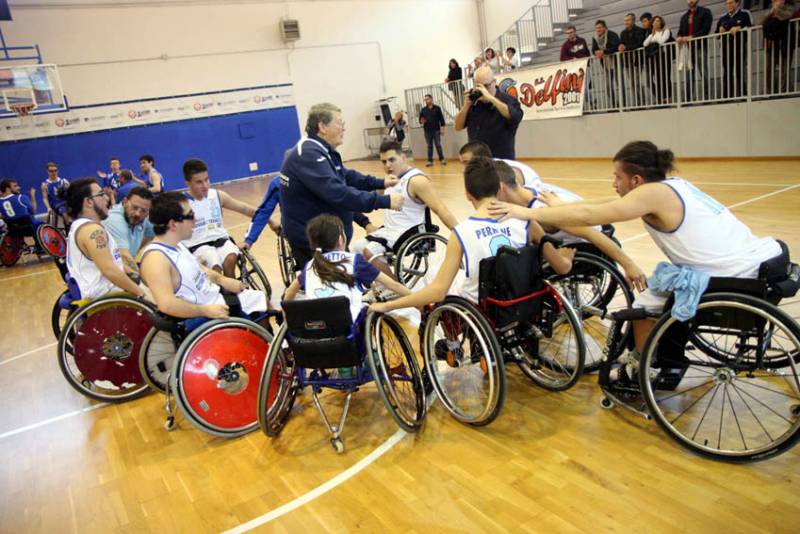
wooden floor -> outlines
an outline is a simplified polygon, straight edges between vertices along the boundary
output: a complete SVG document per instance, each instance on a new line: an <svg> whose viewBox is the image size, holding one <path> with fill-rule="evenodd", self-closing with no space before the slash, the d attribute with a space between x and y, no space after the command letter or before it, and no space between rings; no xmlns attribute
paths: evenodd
<svg viewBox="0 0 800 534"><path fill-rule="evenodd" d="M308 394L300 398L281 437L272 441L259 431L229 442L201 433L184 420L174 432L165 432L162 397L156 394L124 405L102 405L88 401L70 388L60 374L49 323L50 308L63 286L52 264L32 265L0 270L0 291L5 305L0 356L0 532L215 532L230 529L275 510L261 530L282 532L325 531L513 531L796 532L800 523L800 447L766 462L740 466L700 459L678 447L654 424L621 412L601 410L596 375L587 376L567 393L549 393L530 385L516 369L509 369L510 391L502 415L489 427L474 430L455 422L435 401L420 435L401 435L371 386L356 394L345 432L347 453L335 455ZM679 173L727 205L759 234L784 239L800 257L800 165L796 162L713 162L681 162ZM610 162L531 161L544 179L591 197L613 195ZM438 190L459 219L470 214L458 163L430 170ZM638 221L617 226L626 249L648 272L662 257ZM254 249L274 286L279 286L275 238L267 230ZM266 188L262 181L226 186L227 192L256 205ZM228 212L225 220L236 239L242 236L247 220ZM344 473L344 477L355 474L326 493L315 489ZM377 162L358 162L351 165L363 171L381 172ZM327 395L329 402L341 403L342 395ZM293 510L278 509L293 501Z"/></svg>

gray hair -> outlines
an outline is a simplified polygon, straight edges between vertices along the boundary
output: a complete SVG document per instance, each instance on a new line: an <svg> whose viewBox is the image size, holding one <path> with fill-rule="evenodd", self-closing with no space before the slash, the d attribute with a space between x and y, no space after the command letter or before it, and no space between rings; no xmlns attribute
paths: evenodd
<svg viewBox="0 0 800 534"><path fill-rule="evenodd" d="M333 114L337 112L341 114L341 109L330 103L321 103L312 106L309 111L306 126L306 133L309 135L315 135L319 133L319 123L321 122L327 126L333 119Z"/></svg>

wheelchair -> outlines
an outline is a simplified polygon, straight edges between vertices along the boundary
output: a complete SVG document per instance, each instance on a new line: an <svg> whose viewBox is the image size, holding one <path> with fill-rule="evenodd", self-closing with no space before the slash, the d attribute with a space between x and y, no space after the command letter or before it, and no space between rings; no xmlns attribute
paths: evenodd
<svg viewBox="0 0 800 534"><path fill-rule="evenodd" d="M40 259L45 254L39 241L34 226L30 221L12 220L3 222L4 224L0 225L0 264L6 267L11 267L17 263L23 256L33 255ZM29 239L33 240L32 244Z"/></svg>
<svg viewBox="0 0 800 534"><path fill-rule="evenodd" d="M307 387L311 389L313 401L330 435L330 443L338 453L344 452L343 431L353 393L374 379L380 397L396 423L407 432L417 432L421 426L426 412L424 387L414 351L400 325L391 316L364 311L354 322L351 317L349 299L340 296L312 300L284 301L282 305L286 320L277 332L272 344L261 376L258 403L258 421L263 432L272 438L278 436L285 426L298 393ZM330 422L318 395L326 388L347 392L339 422Z"/></svg>
<svg viewBox="0 0 800 534"><path fill-rule="evenodd" d="M268 280L263 270L248 249L246 250L239 249L236 262L236 278L248 287L266 293L268 302L271 297L272 291ZM212 246L218 248L222 246L229 240L235 245L236 242L231 236L212 241L202 243L189 247L189 251L193 253L199 248L203 246Z"/></svg>
<svg viewBox="0 0 800 534"><path fill-rule="evenodd" d="M599 369L612 323L611 313L632 307L634 295L628 284L626 279L612 259L603 253L591 243L579 242L568 246L576 249L572 270L563 276L555 273L546 265L545 276L570 303L581 319L586 345L586 360L583 372L593 372ZM602 232L619 245L619 241L614 236L615 228L611 225L603 225Z"/></svg>
<svg viewBox="0 0 800 534"><path fill-rule="evenodd" d="M425 310L420 328L426 373L445 408L459 421L474 426L488 425L499 415L506 396L505 363L515 362L526 377L539 386L552 391L563 391L573 386L582 374L586 350L579 317L555 286L542 277L541 247L528 246L520 249L501 247L496 256L480 261L478 306L460 297L448 296L444 301Z"/></svg>
<svg viewBox="0 0 800 534"><path fill-rule="evenodd" d="M288 241L281 232L277 239L278 256L281 275L284 286L288 288L296 277L296 264Z"/></svg>
<svg viewBox="0 0 800 534"><path fill-rule="evenodd" d="M380 244L386 249L385 253L373 257L376 259L380 259L392 267L397 280L410 289L414 289L420 281L424 281L430 267L437 268L443 261L447 245L447 239L438 234L440 228L432 223L430 208L425 210L425 222L409 229L399 236L391 248L385 239L379 237L367 235L366 239Z"/></svg>
<svg viewBox="0 0 800 534"><path fill-rule="evenodd" d="M800 286L800 267L790 262L787 247L782 243L784 254L761 265L758 279L711 278L694 317L683 323L671 316L672 299L668 301L663 314L650 315L638 308L612 313L614 322L599 376L599 383L604 395L601 406L608 409L621 406L656 422L677 443L700 456L731 462L748 462L766 459L785 452L800 440L800 325L778 305L783 299L795 296ZM658 319L640 355L633 350L632 335L621 328L624 323L645 318Z"/></svg>

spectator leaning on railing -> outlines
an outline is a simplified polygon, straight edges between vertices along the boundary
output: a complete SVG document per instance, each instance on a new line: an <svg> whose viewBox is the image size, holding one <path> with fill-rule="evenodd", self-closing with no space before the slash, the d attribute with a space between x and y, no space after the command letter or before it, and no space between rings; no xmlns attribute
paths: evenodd
<svg viewBox="0 0 800 534"><path fill-rule="evenodd" d="M692 43L691 40L709 35L714 20L710 10L699 5L699 0L686 0L690 9L681 17L680 22L677 41L681 46L678 52L678 70L686 70L686 101L691 101L697 73L700 72L703 86L703 98L708 98L709 83L708 78L708 42ZM702 52L698 53L699 48Z"/></svg>
<svg viewBox="0 0 800 534"><path fill-rule="evenodd" d="M746 78L747 70L747 32L742 30L753 26L752 16L748 10L741 9L737 0L726 0L726 13L721 16L717 24L716 32L721 35L722 43L722 61L725 71L723 87L723 96L729 98L740 97L747 93L748 82Z"/></svg>
<svg viewBox="0 0 800 534"><path fill-rule="evenodd" d="M601 64L602 72L605 79L605 92L609 99L607 103L612 107L616 107L616 93L615 89L616 85L613 53L617 52L619 45L619 36L614 32L608 29L605 20L598 20L595 24L596 33L592 42L592 53L597 57Z"/></svg>
<svg viewBox="0 0 800 534"><path fill-rule="evenodd" d="M637 106L642 104L641 91L641 70L642 66L639 53L635 52L643 47L647 32L642 28L635 25L636 19L634 13L628 13L624 18L625 29L620 34L620 42L618 46L619 53L630 52L622 56L622 62L624 66L625 77L630 81L633 99L630 104ZM627 93L624 89L624 80L623 82L623 105L627 105Z"/></svg>
<svg viewBox="0 0 800 534"><path fill-rule="evenodd" d="M566 61L581 58L590 57L591 55L586 40L578 36L575 26L570 25L565 28L565 32L567 39L562 45L560 53L560 61Z"/></svg>
<svg viewBox="0 0 800 534"><path fill-rule="evenodd" d="M773 0L771 8L760 23L763 25L766 73L766 91L768 95L774 92L787 92L790 76L794 50L797 45L795 32L791 32L790 20L800 14L800 10L795 11L795 4L793 0ZM779 72L775 78L775 71Z"/></svg>
<svg viewBox="0 0 800 534"><path fill-rule="evenodd" d="M665 26L664 19L660 16L655 16L652 20L652 31L646 38L644 43L647 60L647 71L658 103L671 103L672 96L671 73L673 47L662 47L673 41L670 29Z"/></svg>
<svg viewBox="0 0 800 534"><path fill-rule="evenodd" d="M464 87L462 81L462 77L463 75L462 70L457 60L453 58L451 58L448 65L448 75L444 82L448 84L448 87L453 94L457 106L460 107L463 103L463 97Z"/></svg>

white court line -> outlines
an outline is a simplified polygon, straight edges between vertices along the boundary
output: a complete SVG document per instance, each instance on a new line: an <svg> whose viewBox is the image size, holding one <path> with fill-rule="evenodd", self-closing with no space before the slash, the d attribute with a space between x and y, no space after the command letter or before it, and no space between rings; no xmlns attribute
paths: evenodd
<svg viewBox="0 0 800 534"><path fill-rule="evenodd" d="M4 278L0 278L0 282L4 282L12 280L30 277L36 276L53 272L57 272L57 269L48 269L39 272L22 275L15 276Z"/></svg>
<svg viewBox="0 0 800 534"><path fill-rule="evenodd" d="M12 357L4 360L0 360L0 366L11 362L29 355L50 347L57 345L57 341L49 344L33 349L21 354Z"/></svg>
<svg viewBox="0 0 800 534"><path fill-rule="evenodd" d="M54 417L35 423L0 434L0 440L19 434L65 419L103 407L108 406L108 403L101 403Z"/></svg>

